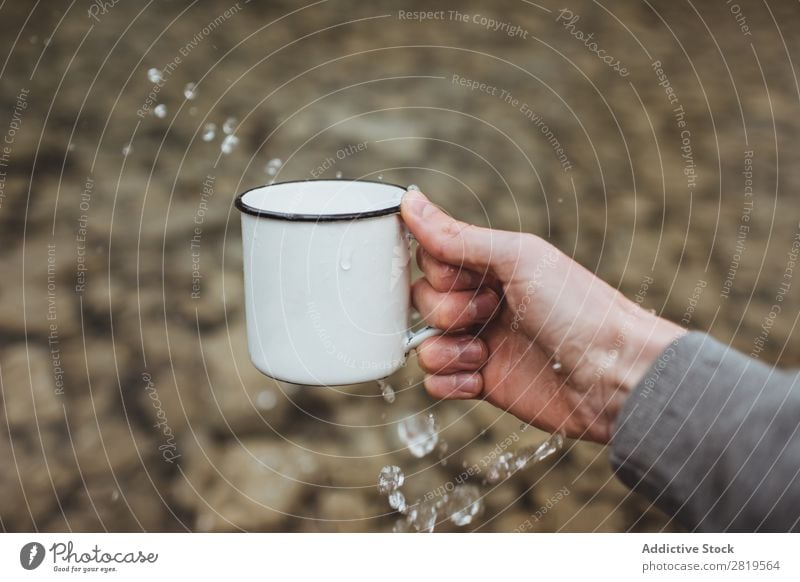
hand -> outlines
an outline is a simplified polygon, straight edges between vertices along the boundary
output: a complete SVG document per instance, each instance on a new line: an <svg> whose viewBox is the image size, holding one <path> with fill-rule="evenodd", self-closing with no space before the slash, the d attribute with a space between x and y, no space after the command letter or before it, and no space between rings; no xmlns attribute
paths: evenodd
<svg viewBox="0 0 800 582"><path fill-rule="evenodd" d="M427 323L447 330L448 334L427 340L418 349L419 364L427 373L424 386L436 398L482 398L531 424L548 431L564 430L567 436L607 443L613 433L615 420L629 391L638 383L661 352L686 330L646 311L549 244L534 235L482 228L453 220L419 192L409 191L402 200L402 217L419 243L417 260L425 276L412 286L412 301Z"/></svg>

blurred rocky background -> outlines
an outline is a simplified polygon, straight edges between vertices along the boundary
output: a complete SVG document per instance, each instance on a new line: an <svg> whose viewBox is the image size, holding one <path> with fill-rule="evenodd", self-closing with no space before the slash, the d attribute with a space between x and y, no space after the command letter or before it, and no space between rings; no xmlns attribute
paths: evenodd
<svg viewBox="0 0 800 582"><path fill-rule="evenodd" d="M409 500L443 486L511 437L514 450L548 436L481 402L432 402L423 391L415 361L390 381L397 399L389 405L376 384L334 389L287 386L261 376L247 361L238 216L231 203L239 191L274 180L343 176L417 185L459 219L544 236L642 305L772 363L799 364L798 282L792 282L798 224L800 98L793 62L798 61L798 5L787 2L690 3L663 1L569 2L503 2L209 1L60 1L35 3L13 0L0 6L2 101L0 167L0 425L0 528L9 531L390 531L398 518L375 489L380 468L394 463L404 469ZM495 531L653 531L677 527L614 479L603 447L570 441L559 454L485 491L485 511L465 529L443 522L436 529ZM436 413L447 452L415 460L396 440L396 422L422 410Z"/></svg>

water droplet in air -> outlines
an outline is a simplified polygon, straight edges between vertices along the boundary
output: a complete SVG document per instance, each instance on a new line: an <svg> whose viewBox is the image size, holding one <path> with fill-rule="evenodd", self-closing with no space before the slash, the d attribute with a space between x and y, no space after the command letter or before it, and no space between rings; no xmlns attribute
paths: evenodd
<svg viewBox="0 0 800 582"><path fill-rule="evenodd" d="M559 197L558 199L557 197L557 201L560 205L563 201L563 198Z"/></svg>
<svg viewBox="0 0 800 582"><path fill-rule="evenodd" d="M113 501L117 501L119 499L120 495L120 494L119 490L115 489L112 492L111 496L111 500Z"/></svg>
<svg viewBox="0 0 800 582"><path fill-rule="evenodd" d="M438 442L438 432L435 419L432 414L427 415L417 415L406 419L398 424L398 436L401 442L406 445L413 456L420 458L430 453L435 447Z"/></svg>
<svg viewBox="0 0 800 582"><path fill-rule="evenodd" d="M337 171L335 175L335 176L337 179L341 179L343 175L344 174L340 171Z"/></svg>
<svg viewBox="0 0 800 582"><path fill-rule="evenodd" d="M236 128L238 122L235 117L228 117L224 123L222 127L224 134L228 135L232 134Z"/></svg>
<svg viewBox="0 0 800 582"><path fill-rule="evenodd" d="M133 148L131 144L126 144L122 149L122 153L124 157L127 157L133 150Z"/></svg>
<svg viewBox="0 0 800 582"><path fill-rule="evenodd" d="M405 517L400 517L395 523L392 530L393 533L409 533L411 530L411 525L409 520Z"/></svg>
<svg viewBox="0 0 800 582"><path fill-rule="evenodd" d="M159 69L155 68L150 68L147 72L148 80L153 83L158 83L163 79L162 73Z"/></svg>
<svg viewBox="0 0 800 582"><path fill-rule="evenodd" d="M386 382L382 380L378 380L379 387L381 388L382 397L387 403L391 404L395 402L396 398L395 390L391 385Z"/></svg>
<svg viewBox="0 0 800 582"><path fill-rule="evenodd" d="M69 143L67 147L68 151L74 151L76 146L75 145L74 143Z"/></svg>
<svg viewBox="0 0 800 582"><path fill-rule="evenodd" d="M259 409L264 410L271 410L276 406L277 402L277 398L274 392L268 390L264 390L259 393L256 399L256 403Z"/></svg>
<svg viewBox="0 0 800 582"><path fill-rule="evenodd" d="M212 141L216 137L216 132L217 126L213 123L206 123L203 129L202 136L203 141L208 142Z"/></svg>
<svg viewBox="0 0 800 582"><path fill-rule="evenodd" d="M239 141L239 138L232 134L226 136L222 142L220 147L223 154L228 154L232 153Z"/></svg>
<svg viewBox="0 0 800 582"><path fill-rule="evenodd" d="M477 516L481 513L483 506L479 488L474 485L459 485L449 494L445 504L451 521L457 526L464 526L472 523Z"/></svg>
<svg viewBox="0 0 800 582"><path fill-rule="evenodd" d="M166 117L167 113L167 108L165 104L159 104L153 109L153 113L156 117L161 118L162 118Z"/></svg>
<svg viewBox="0 0 800 582"><path fill-rule="evenodd" d="M378 176L378 180L382 181L383 179L383 175L381 174L379 175Z"/></svg>
<svg viewBox="0 0 800 582"><path fill-rule="evenodd" d="M378 478L378 490L380 494L385 495L397 490L403 485L405 478L404 474L401 468L397 466L386 466L381 469Z"/></svg>
<svg viewBox="0 0 800 582"><path fill-rule="evenodd" d="M419 187L415 184L411 184L407 186L406 190L409 191L420 191Z"/></svg>
<svg viewBox="0 0 800 582"><path fill-rule="evenodd" d="M184 96L188 100L194 100L197 95L197 90L195 82L191 82L186 84L183 91Z"/></svg>
<svg viewBox="0 0 800 582"><path fill-rule="evenodd" d="M558 373L562 370L563 366L557 354L553 354L553 363L551 364L551 368L554 372Z"/></svg>
<svg viewBox="0 0 800 582"><path fill-rule="evenodd" d="M281 168L283 164L282 160L278 158L270 159L266 165L264 170L268 175L272 176L276 175Z"/></svg>
<svg viewBox="0 0 800 582"><path fill-rule="evenodd" d="M404 495L400 490L396 490L391 492L388 496L388 502L391 508L395 509L401 513L405 512L407 508L406 500Z"/></svg>

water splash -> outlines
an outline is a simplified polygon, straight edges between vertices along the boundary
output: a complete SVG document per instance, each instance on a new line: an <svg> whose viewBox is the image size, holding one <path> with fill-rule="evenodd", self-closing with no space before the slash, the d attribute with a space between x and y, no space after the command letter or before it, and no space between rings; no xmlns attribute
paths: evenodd
<svg viewBox="0 0 800 582"><path fill-rule="evenodd" d="M400 441L406 446L413 456L421 458L433 451L439 441L438 430L435 418L431 413L427 415L417 415L406 419L399 423L397 430Z"/></svg>
<svg viewBox="0 0 800 582"><path fill-rule="evenodd" d="M423 500L408 509L407 518L408 522L419 532L426 533L433 533L438 514L438 509L437 504L431 500Z"/></svg>
<svg viewBox="0 0 800 582"><path fill-rule="evenodd" d="M227 135L231 135L235 131L238 121L235 117L228 117L223 124L222 128L224 133Z"/></svg>
<svg viewBox="0 0 800 582"><path fill-rule="evenodd" d="M205 142L209 142L213 140L216 136L216 132L217 128L216 124L212 123L208 123L203 127L202 136L202 140Z"/></svg>
<svg viewBox="0 0 800 582"><path fill-rule="evenodd" d="M276 175L281 168L283 164L282 160L278 158L270 159L266 165L264 170L268 175L272 176Z"/></svg>
<svg viewBox="0 0 800 582"><path fill-rule="evenodd" d="M405 476L401 468L393 465L382 467L378 477L378 490L380 494L387 495L399 489L403 484L405 480Z"/></svg>
<svg viewBox="0 0 800 582"><path fill-rule="evenodd" d="M147 72L147 76L149 81L155 84L160 82L164 78L160 69L154 68L150 68Z"/></svg>
<svg viewBox="0 0 800 582"><path fill-rule="evenodd" d="M556 453L563 448L564 438L563 433L559 432L552 435L546 440L535 447L528 447L521 449L518 453L507 452L500 455L495 460L487 469L484 479L484 483L494 485L506 480L515 473L535 463L543 461Z"/></svg>
<svg viewBox="0 0 800 582"><path fill-rule="evenodd" d="M192 82L186 84L183 91L184 97L188 100L194 100L197 95L197 88L196 83Z"/></svg>
<svg viewBox="0 0 800 582"><path fill-rule="evenodd" d="M233 152L239 141L239 138L232 134L226 136L222 142L220 148L222 153L227 155Z"/></svg>
<svg viewBox="0 0 800 582"><path fill-rule="evenodd" d="M488 467L483 481L488 484L494 484L499 483L509 478L513 473L516 468L514 462L515 457L513 452L507 452L498 456Z"/></svg>
<svg viewBox="0 0 800 582"><path fill-rule="evenodd" d="M553 455L563 448L564 440L563 433L559 432L552 435L538 446L531 457L530 461L535 462L540 462Z"/></svg>

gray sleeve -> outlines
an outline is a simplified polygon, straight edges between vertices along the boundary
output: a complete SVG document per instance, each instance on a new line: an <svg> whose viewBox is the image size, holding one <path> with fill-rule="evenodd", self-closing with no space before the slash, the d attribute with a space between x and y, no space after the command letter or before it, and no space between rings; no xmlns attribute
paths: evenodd
<svg viewBox="0 0 800 582"><path fill-rule="evenodd" d="M707 531L799 531L800 527L800 386L798 373L783 372L726 347L703 333L691 332L679 338L663 352L628 398L618 418L610 450L611 462L619 478L628 486L644 495L690 530Z"/></svg>

